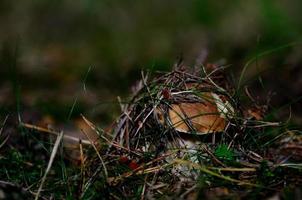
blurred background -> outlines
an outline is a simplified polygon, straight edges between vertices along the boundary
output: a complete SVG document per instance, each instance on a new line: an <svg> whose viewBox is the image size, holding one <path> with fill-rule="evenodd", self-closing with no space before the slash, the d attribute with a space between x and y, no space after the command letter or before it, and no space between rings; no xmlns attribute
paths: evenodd
<svg viewBox="0 0 302 200"><path fill-rule="evenodd" d="M110 123L120 112L117 96L121 96L125 101L131 93L131 87L140 77L141 70L160 71L169 71L179 56L183 57L184 61L187 65L194 65L202 52L208 51L207 61L212 63L219 62L230 66L228 70L236 83L243 67L250 59L254 59L243 79L245 84L249 86L253 95L264 103L271 96L271 107L280 110L280 118L286 120L291 114L294 124L302 124L302 107L300 102L302 81L302 48L300 43L302 30L302 1L270 0L221 1L203 0L161 0L145 1L125 0L121 1L107 0L81 0L77 1L65 0L40 1L36 0L14 2L10 0L0 0L0 100L1 116L17 111L26 119L27 112L31 119L36 115L48 116L52 120L66 122L82 113L104 126ZM271 50L270 54L260 57L261 53Z"/></svg>

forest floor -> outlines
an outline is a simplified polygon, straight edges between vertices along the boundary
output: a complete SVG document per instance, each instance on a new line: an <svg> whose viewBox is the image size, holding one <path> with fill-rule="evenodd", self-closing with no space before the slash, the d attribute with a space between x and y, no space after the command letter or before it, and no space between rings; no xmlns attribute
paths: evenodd
<svg viewBox="0 0 302 200"><path fill-rule="evenodd" d="M25 199L109 199L143 199L172 198L195 199L199 198L212 199L255 199L260 198L289 199L299 199L302 195L302 145L301 114L297 110L300 106L300 84L283 83L284 77L289 76L295 79L294 70L302 70L297 67L284 71L283 78L275 77L265 71L252 83L243 80L256 79L252 77L240 76L236 85L228 70L223 66L209 64L205 67L213 70L198 73L179 68L166 72L141 73L141 79L126 100L118 98L113 110L121 115L114 114L115 118L108 120L106 128L97 122L98 118L91 119L83 111L86 107L81 107L82 93L78 94L68 110L62 112L60 100L65 94L58 93L55 101L46 108L56 115L45 114L45 110L35 110L30 107L31 95L42 95L29 91L21 96L16 85L12 87L15 94L3 98L13 99L15 106L3 109L0 133L0 198ZM214 133L184 135L178 132L177 127L166 123L168 110L175 103L196 103L203 92L212 92L227 97L231 107L232 116L227 118L224 128ZM86 88L87 72L83 82L83 95L87 95L91 105L95 103L92 91ZM196 133L195 122L190 118L184 120L189 132ZM178 139L194 142L194 147L181 146L172 142ZM207 85L201 88L187 88L188 83ZM164 123L157 114L158 108L164 111ZM68 114L68 121L62 120L62 113ZM2 88L3 95L7 92ZM272 92L266 92L266 87Z"/></svg>

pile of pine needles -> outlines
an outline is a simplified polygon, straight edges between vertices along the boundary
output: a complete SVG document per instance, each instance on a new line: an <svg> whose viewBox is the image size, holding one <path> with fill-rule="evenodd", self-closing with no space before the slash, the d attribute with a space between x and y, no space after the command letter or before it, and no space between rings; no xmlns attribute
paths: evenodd
<svg viewBox="0 0 302 200"><path fill-rule="evenodd" d="M249 105L241 105L240 98L224 71L224 67L213 67L211 72L202 66L199 70L187 68L183 66L176 66L172 72L166 73L160 73L151 78L142 72L142 78L135 88L134 94L130 102L126 104L121 104L122 112L110 134L97 130L101 138L97 148L100 154L97 158L91 160L89 171L94 173L90 174L83 195L87 195L89 188L95 184L102 197L106 196L115 199L127 198L154 199L167 197L188 199L222 197L254 197L258 196L267 197L280 192L285 188L293 188L302 183L302 176L301 155L301 132L288 130L285 123L267 121L264 113L267 109L267 105L262 106L251 101ZM195 134L194 127L190 126L191 134L184 134L177 131L172 124L166 123L169 119L166 113L172 103L185 102L199 102L198 93L202 92L212 92L226 96L234 110L224 131L217 133L210 133L202 135ZM196 142L194 149L180 147L174 141L178 138L184 138ZM187 84L202 84L202 88L188 88ZM291 146L281 145L285 138L290 141ZM186 123L190 125L190 119L186 119ZM247 90L247 96L251 96ZM111 135L110 139L105 135Z"/></svg>

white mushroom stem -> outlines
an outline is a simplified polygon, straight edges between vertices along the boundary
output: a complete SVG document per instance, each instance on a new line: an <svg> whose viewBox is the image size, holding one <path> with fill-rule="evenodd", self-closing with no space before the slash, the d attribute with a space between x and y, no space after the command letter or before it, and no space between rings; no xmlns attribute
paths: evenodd
<svg viewBox="0 0 302 200"><path fill-rule="evenodd" d="M226 118L228 119L233 117L234 113L234 109L230 103L231 102L225 101L227 102L223 102L223 100L216 94L212 92L211 94L213 97L216 104L217 108L220 113L220 117Z"/></svg>

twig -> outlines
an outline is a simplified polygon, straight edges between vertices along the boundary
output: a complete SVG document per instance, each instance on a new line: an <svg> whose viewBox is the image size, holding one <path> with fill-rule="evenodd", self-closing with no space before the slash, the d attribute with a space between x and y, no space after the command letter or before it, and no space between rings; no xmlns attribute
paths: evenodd
<svg viewBox="0 0 302 200"><path fill-rule="evenodd" d="M7 115L4 120L1 126L0 133L0 137L2 135L3 129L8 119L9 115ZM0 149L1 149L3 145L7 142L10 136L10 134L6 136L6 137L0 145Z"/></svg>
<svg viewBox="0 0 302 200"><path fill-rule="evenodd" d="M190 188L180 196L180 199L185 199L185 197L197 188L197 185L194 185L194 186Z"/></svg>
<svg viewBox="0 0 302 200"><path fill-rule="evenodd" d="M108 183L115 183L123 179L131 176L135 174L149 173L162 169L164 167L166 167L171 165L174 163L170 163L162 166L152 167L148 169L145 169L145 167L150 165L158 161L162 160L171 155L175 153L170 153L165 155L164 155L153 160L149 162L144 165L139 166L139 167L132 171L128 172L125 173L117 177L112 177L108 178Z"/></svg>
<svg viewBox="0 0 302 200"><path fill-rule="evenodd" d="M6 115L6 116L1 126L0 131L0 135L1 135L4 127L8 119L9 115Z"/></svg>
<svg viewBox="0 0 302 200"><path fill-rule="evenodd" d="M238 180L233 178L216 173L198 164L190 162L191 161L180 160L182 159L176 159L174 162L178 164L186 164L191 166L196 169L198 169L203 172L212 176L214 176L227 181L239 184L240 185L245 185L254 187L263 188L269 189L272 190L271 188L267 188L260 185L247 182Z"/></svg>
<svg viewBox="0 0 302 200"><path fill-rule="evenodd" d="M91 129L97 133L98 133L99 136L102 136L100 132L98 127L97 127L83 115L81 113L81 116L84 121ZM102 133L104 133L109 136L111 137L112 136L105 131L106 130L101 129ZM108 140L107 137L106 139Z"/></svg>
<svg viewBox="0 0 302 200"><path fill-rule="evenodd" d="M0 185L1 189L5 188L6 187L12 187L20 189L21 191L25 193L29 193L27 189L22 187L20 187L20 186L10 182L0 180Z"/></svg>
<svg viewBox="0 0 302 200"><path fill-rule="evenodd" d="M144 200L145 193L146 189L146 184L148 175L147 177L146 175L144 182L143 190L142 190L141 194L141 198L139 199Z"/></svg>
<svg viewBox="0 0 302 200"><path fill-rule="evenodd" d="M35 200L38 200L39 197L43 187L44 183L46 179L46 177L50 170L56 154L61 141L63 137L63 131L61 131L59 135L58 135L52 151L50 159L48 163L48 165L45 172L40 185L38 191L36 195Z"/></svg>
<svg viewBox="0 0 302 200"><path fill-rule="evenodd" d="M257 170L254 168L234 168L228 167L224 168L210 167L208 168L211 169L212 169L220 171L236 172L254 172Z"/></svg>
<svg viewBox="0 0 302 200"><path fill-rule="evenodd" d="M104 169L104 173L106 180L108 176L108 172L104 162L97 148L90 137L89 136L84 130L82 130L82 134L83 132L91 143L98 157L99 158Z"/></svg>
<svg viewBox="0 0 302 200"><path fill-rule="evenodd" d="M118 143L112 142L102 135L98 135L107 142L110 146L108 149L110 149L112 145L113 146L116 148L126 150L128 152L130 152L139 156L141 155L136 152L122 146L117 144ZM98 131L95 125L86 118L85 116L81 115L82 118L87 125L93 130L97 132L98 132ZM108 155L108 152L107 153Z"/></svg>
<svg viewBox="0 0 302 200"><path fill-rule="evenodd" d="M215 155L208 149L206 145L202 145L202 149L204 149L208 155L212 157L214 161L215 162L220 165L226 168L226 165L221 162L221 161L217 159Z"/></svg>
<svg viewBox="0 0 302 200"><path fill-rule="evenodd" d="M85 179L85 174L84 176L85 168L85 162L83 148L81 140L80 139L79 146L80 150L80 154L81 170L81 185L80 192L82 193L83 191Z"/></svg>
<svg viewBox="0 0 302 200"><path fill-rule="evenodd" d="M61 133L56 131L50 130L45 128L30 124L21 122L20 125L21 126L25 128L31 129L41 132L47 133L58 136ZM79 138L67 135L64 135L63 138L69 140L73 141L78 143L79 142ZM90 141L86 140L82 140L82 144L89 145L91 145Z"/></svg>

